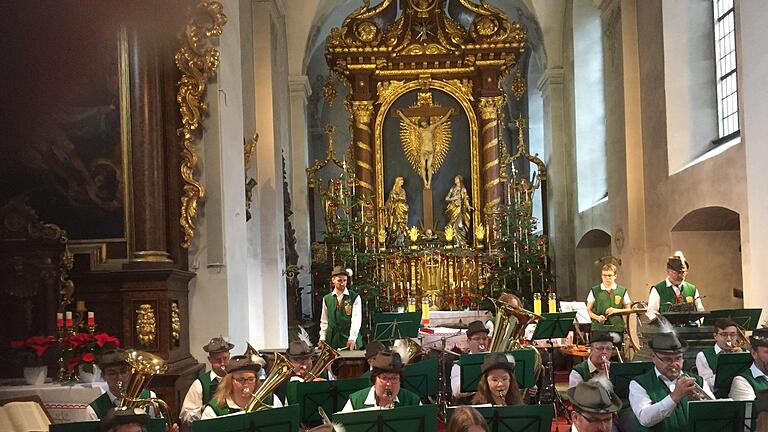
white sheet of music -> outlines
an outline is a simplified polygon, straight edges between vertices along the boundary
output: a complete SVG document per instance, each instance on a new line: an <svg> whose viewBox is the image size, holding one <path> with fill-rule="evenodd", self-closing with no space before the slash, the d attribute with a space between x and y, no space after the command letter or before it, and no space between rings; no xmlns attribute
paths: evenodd
<svg viewBox="0 0 768 432"><path fill-rule="evenodd" d="M592 322L588 312L586 302L576 302L560 301L560 306L561 312L571 312L573 311L577 312L576 318L577 324L589 324Z"/></svg>

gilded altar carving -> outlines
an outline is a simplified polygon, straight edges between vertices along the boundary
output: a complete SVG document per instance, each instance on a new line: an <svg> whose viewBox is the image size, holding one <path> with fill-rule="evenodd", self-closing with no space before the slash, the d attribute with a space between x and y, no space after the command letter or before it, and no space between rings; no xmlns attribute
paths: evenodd
<svg viewBox="0 0 768 432"><path fill-rule="evenodd" d="M482 97L480 98L478 107L480 111L481 117L484 120L491 120L496 119L498 115L498 111L501 107L505 103L504 96L497 96L493 97Z"/></svg>
<svg viewBox="0 0 768 432"><path fill-rule="evenodd" d="M204 114L208 108L204 99L207 82L215 73L219 63L219 50L210 46L210 39L221 35L223 26L227 23L227 18L223 13L223 6L217 1L200 1L195 8L186 26L184 44L175 56L175 62L182 75L178 83L177 101L183 125L178 132L182 138L181 163L180 171L184 184L184 193L181 199L181 211L180 224L184 232L183 247L190 248L194 236L195 222L198 211L198 202L204 198L206 191L195 175L198 157L194 144Z"/></svg>
<svg viewBox="0 0 768 432"><path fill-rule="evenodd" d="M351 110L358 127L365 126L366 130L370 127L371 115L373 111L373 101L351 101Z"/></svg>
<svg viewBox="0 0 768 432"><path fill-rule="evenodd" d="M154 343L156 330L156 318L154 308L149 304L144 303L140 305L135 311L136 319L136 326L135 326L138 342L145 347L150 346Z"/></svg>
<svg viewBox="0 0 768 432"><path fill-rule="evenodd" d="M178 344L180 340L181 326L180 311L179 307L178 302L174 301L171 304L171 319L170 317L171 325L171 338L172 344Z"/></svg>

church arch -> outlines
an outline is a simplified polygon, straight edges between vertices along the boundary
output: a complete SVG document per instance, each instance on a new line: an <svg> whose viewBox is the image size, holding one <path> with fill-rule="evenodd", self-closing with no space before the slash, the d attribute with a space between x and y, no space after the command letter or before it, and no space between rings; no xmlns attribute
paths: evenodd
<svg viewBox="0 0 768 432"><path fill-rule="evenodd" d="M578 240L575 253L576 273L576 286L571 288L571 293L574 297L575 301L585 301L588 292L591 287L600 283L599 271L603 264L607 263L606 258L611 256L611 244L612 238L609 233L601 229L591 229L582 235L582 237Z"/></svg>

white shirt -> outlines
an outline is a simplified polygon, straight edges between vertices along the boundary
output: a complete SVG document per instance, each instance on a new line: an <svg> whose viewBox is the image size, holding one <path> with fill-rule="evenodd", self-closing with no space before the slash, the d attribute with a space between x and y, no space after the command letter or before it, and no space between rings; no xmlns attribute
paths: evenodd
<svg viewBox="0 0 768 432"><path fill-rule="evenodd" d="M100 420L98 416L92 407L89 404L86 409L86 414L87 420ZM118 403L118 399L108 388L106 392L111 402L116 407ZM155 417L154 409L150 407L147 411L151 417ZM156 397L156 394L152 391L150 391L150 397Z"/></svg>
<svg viewBox="0 0 768 432"><path fill-rule="evenodd" d="M641 425L647 427L651 427L661 422L673 412L677 405L672 399L670 395L668 395L660 401L653 404L645 389L636 381L631 380L629 387L629 399L631 407ZM663 376L656 367L654 368L655 374L667 387L670 393L674 391L677 379L672 381ZM705 380L702 385L704 392L714 400L715 398Z"/></svg>
<svg viewBox="0 0 768 432"><path fill-rule="evenodd" d="M362 305L360 296L358 295L353 304L352 311L351 322L348 341L356 341L362 322ZM323 301L320 323L319 339L325 341L328 324L328 313L325 301ZM338 294L334 288L332 293L336 298L338 304ZM349 291L346 287L342 295L349 295Z"/></svg>
<svg viewBox="0 0 768 432"><path fill-rule="evenodd" d="M710 367L703 352L698 352L695 361L697 372L711 388L714 388L715 380L715 373ZM723 350L715 343L714 350L717 355Z"/></svg>
<svg viewBox="0 0 768 432"><path fill-rule="evenodd" d="M650 319L654 319L659 312L660 304L660 296L654 285L650 290L646 315ZM697 287L694 293L694 303L697 311L705 311ZM667 287L672 287L676 295L680 295L681 293L680 288L672 284L672 282L666 277L665 282ZM685 299L681 300L685 302Z"/></svg>
<svg viewBox="0 0 768 432"><path fill-rule="evenodd" d="M218 417L214 410L210 405L206 405L202 413L201 420L204 420ZM236 404L232 398L228 397L226 401L228 408L232 409L239 410L238 413L244 413L243 408ZM282 402L277 397L273 395L272 407L278 408L283 406Z"/></svg>
<svg viewBox="0 0 768 432"><path fill-rule="evenodd" d="M740 376L735 376L732 382L729 397L734 400L754 400L756 397L754 390L748 381L744 378ZM766 377L766 375L753 363L750 369L753 377L757 378L761 376Z"/></svg>
<svg viewBox="0 0 768 432"><path fill-rule="evenodd" d="M630 298L628 294L628 290L625 290L625 293L623 297L623 305L631 304ZM590 289L588 294L587 301L588 304L595 301L595 299L592 290ZM610 290L601 282L600 287L602 291L607 291L614 290L618 287L615 283ZM614 303L612 298L611 300L612 304Z"/></svg>
<svg viewBox="0 0 768 432"><path fill-rule="evenodd" d="M183 423L190 423L201 418L204 405L210 401L202 401L203 391L202 384L199 379L195 379L191 385L185 397L179 417ZM209 371L209 376L212 382L214 381L219 382L221 378L213 371Z"/></svg>
<svg viewBox="0 0 768 432"><path fill-rule="evenodd" d="M569 379L568 390L574 387L583 381L581 374L575 370L571 370L569 375ZM590 373L594 375L597 370L597 366L591 361L591 358L587 357L588 368Z"/></svg>
<svg viewBox="0 0 768 432"><path fill-rule="evenodd" d="M375 387L371 386L367 396L364 402L365 405L372 405L373 408L383 409L387 409L387 407L379 406L377 403L375 395ZM354 411L351 400L348 400L341 412L350 412ZM395 402L398 403L400 402L398 397L399 396L395 395ZM371 409L370 407L365 409Z"/></svg>

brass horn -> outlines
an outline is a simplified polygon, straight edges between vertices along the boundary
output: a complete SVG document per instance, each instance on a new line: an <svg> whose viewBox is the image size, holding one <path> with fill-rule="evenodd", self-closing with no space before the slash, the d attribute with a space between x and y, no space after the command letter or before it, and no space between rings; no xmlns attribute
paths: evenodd
<svg viewBox="0 0 768 432"><path fill-rule="evenodd" d="M304 377L304 381L307 382L311 381L321 375L324 370L340 356L337 350L336 350L324 341L320 340L317 347L320 349L320 353L317 358L313 363L311 369L307 371Z"/></svg>
<svg viewBox="0 0 768 432"><path fill-rule="evenodd" d="M489 352L505 352L523 348L519 341L524 336L525 330L528 324L538 321L540 316L527 310L504 302L496 301L498 310L497 311L493 335L489 349Z"/></svg>
<svg viewBox="0 0 768 432"><path fill-rule="evenodd" d="M156 412L160 412L167 421L169 425L174 423L167 403L161 399L156 397L152 398L142 399L141 394L145 389L154 375L165 373L168 367L166 361L160 357L146 352L134 350L126 350L127 355L126 362L132 367L133 371L126 389L122 391L120 403L117 408L120 409L143 408L150 406L154 408Z"/></svg>
<svg viewBox="0 0 768 432"><path fill-rule="evenodd" d="M256 391L252 394L251 399L246 406L244 411L248 413L251 412L271 408L271 406L263 401L266 396L273 393L283 382L291 377L294 373L294 367L286 357L279 353L275 353L275 362L269 374Z"/></svg>
<svg viewBox="0 0 768 432"><path fill-rule="evenodd" d="M414 363L420 360L424 353L424 352L421 346L411 338L403 338L395 341L393 347L393 351L399 353L403 364L409 364Z"/></svg>

